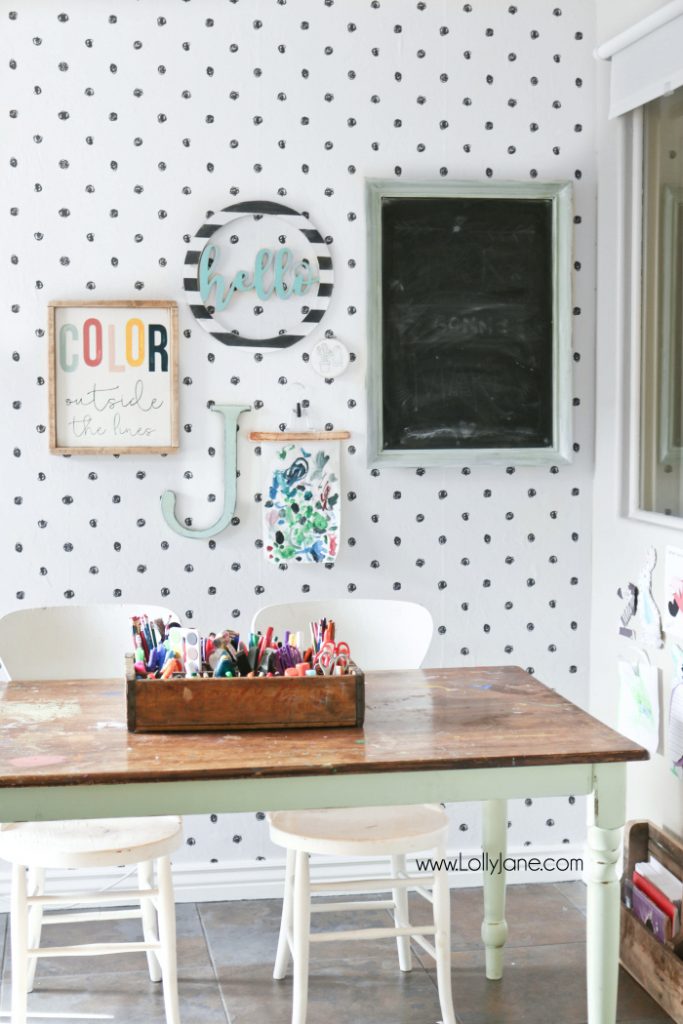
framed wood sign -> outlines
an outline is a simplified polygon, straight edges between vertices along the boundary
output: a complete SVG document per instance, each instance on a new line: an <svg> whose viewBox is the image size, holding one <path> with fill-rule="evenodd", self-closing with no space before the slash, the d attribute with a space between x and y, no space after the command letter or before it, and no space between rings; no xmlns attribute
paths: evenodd
<svg viewBox="0 0 683 1024"><path fill-rule="evenodd" d="M569 461L571 454L571 242L572 204L570 183L404 183L371 179L367 185L370 271L369 280L369 461L411 466L490 463L541 464Z"/></svg>
<svg viewBox="0 0 683 1024"><path fill-rule="evenodd" d="M57 454L171 453L178 448L178 348L177 303L168 301L57 301L49 303L49 350L50 450Z"/></svg>

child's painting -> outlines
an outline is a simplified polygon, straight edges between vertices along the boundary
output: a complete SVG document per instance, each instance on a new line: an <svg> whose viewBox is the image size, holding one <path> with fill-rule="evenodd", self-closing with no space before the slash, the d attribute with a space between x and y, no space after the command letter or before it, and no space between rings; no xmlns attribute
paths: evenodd
<svg viewBox="0 0 683 1024"><path fill-rule="evenodd" d="M683 637L683 550L667 546L665 562L665 603L666 607L664 627L667 633Z"/></svg>
<svg viewBox="0 0 683 1024"><path fill-rule="evenodd" d="M673 667L671 691L669 709L668 731L667 742L668 754L673 772L678 778L682 778L683 764L683 649L677 644L673 644L671 652Z"/></svg>
<svg viewBox="0 0 683 1024"><path fill-rule="evenodd" d="M313 441L283 444L275 449L268 475L267 492L264 496L264 547L267 560L275 563L290 562L331 564L337 559L340 530L339 447L336 442Z"/></svg>
<svg viewBox="0 0 683 1024"><path fill-rule="evenodd" d="M659 682L658 669L644 661L633 663L619 658L618 667L620 683L618 711L618 730L635 742L644 746L652 753L656 753L659 743Z"/></svg>

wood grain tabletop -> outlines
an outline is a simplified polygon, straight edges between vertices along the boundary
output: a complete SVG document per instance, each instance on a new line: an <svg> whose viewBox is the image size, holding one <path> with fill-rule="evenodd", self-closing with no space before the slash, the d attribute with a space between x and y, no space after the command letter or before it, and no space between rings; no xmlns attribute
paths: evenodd
<svg viewBox="0 0 683 1024"><path fill-rule="evenodd" d="M494 667L372 672L366 674L366 719L363 728L320 729L219 733L131 734L127 728L124 680L20 681L0 684L0 787L25 786L366 773L635 761L648 759L647 751L604 725L518 667Z"/></svg>

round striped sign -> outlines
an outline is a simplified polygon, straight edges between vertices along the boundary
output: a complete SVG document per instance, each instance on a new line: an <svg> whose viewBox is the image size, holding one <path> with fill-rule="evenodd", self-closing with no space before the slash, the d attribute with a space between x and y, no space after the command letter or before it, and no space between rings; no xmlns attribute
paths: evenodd
<svg viewBox="0 0 683 1024"><path fill-rule="evenodd" d="M332 260L324 239L303 215L289 207L271 201L245 201L228 206L210 215L191 240L185 259L184 289L188 296L191 311L200 324L213 337L225 345L280 349L288 347L301 340L320 323L328 307L333 288L333 275ZM215 307L204 303L201 295L199 275L202 253L216 232L233 221L249 215L259 219L272 215L290 224L305 238L307 254L311 253L317 264L312 266L317 282L302 298L301 319L293 330L280 329L272 337L258 338L247 337L236 331L227 330L216 318Z"/></svg>

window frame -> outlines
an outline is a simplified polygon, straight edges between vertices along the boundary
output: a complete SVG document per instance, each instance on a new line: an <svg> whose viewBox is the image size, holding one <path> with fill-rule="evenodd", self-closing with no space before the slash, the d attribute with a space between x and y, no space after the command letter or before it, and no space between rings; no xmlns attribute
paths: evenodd
<svg viewBox="0 0 683 1024"><path fill-rule="evenodd" d="M626 421L623 435L627 443L623 514L629 519L683 531L683 516L650 511L642 507L641 492L641 476L645 471L643 456L643 398L645 382L643 371L645 344L643 319L645 183L645 120L643 107L638 107L621 119L621 140L619 166L621 175L623 244L619 245L620 274L619 278L623 299L621 305L625 321L623 335L626 341L627 361L625 369ZM660 382L658 378L653 385L657 389L655 459L661 458L663 408Z"/></svg>

